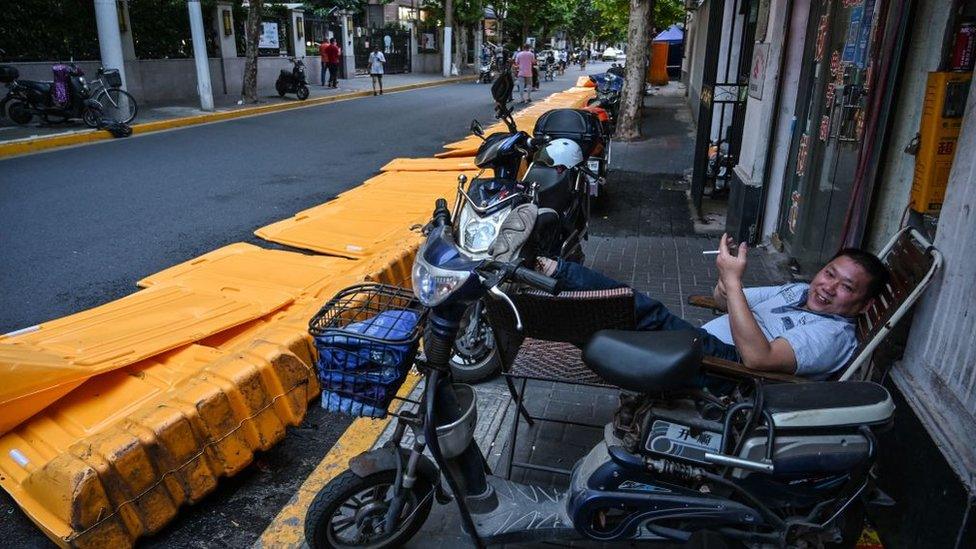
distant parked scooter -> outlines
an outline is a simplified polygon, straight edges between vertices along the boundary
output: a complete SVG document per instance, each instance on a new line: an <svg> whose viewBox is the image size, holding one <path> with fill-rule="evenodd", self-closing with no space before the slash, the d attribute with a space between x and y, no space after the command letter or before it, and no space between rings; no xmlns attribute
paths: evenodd
<svg viewBox="0 0 976 549"><path fill-rule="evenodd" d="M305 66L302 60L295 58L287 58L294 65L290 71L286 69L281 70L275 85L276 90L281 97L288 93L295 93L299 100L304 100L308 98L310 92L307 81L306 75Z"/></svg>
<svg viewBox="0 0 976 549"><path fill-rule="evenodd" d="M72 62L68 64L58 64L51 67L55 74L55 81L42 81L20 80L18 69L9 65L0 66L0 83L7 85L8 93L0 102L0 118L6 114L15 124L22 125L29 123L34 116L39 116L47 123L62 122L74 118L81 118L88 127L97 127L102 117L102 109L100 103L92 99L90 88L84 77L84 72Z"/></svg>

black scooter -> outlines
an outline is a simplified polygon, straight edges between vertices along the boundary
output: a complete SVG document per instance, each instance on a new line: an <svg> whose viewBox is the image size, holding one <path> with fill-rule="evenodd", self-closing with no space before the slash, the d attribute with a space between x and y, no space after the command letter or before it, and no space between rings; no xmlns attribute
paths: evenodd
<svg viewBox="0 0 976 549"><path fill-rule="evenodd" d="M63 122L75 118L80 118L88 126L94 128L98 126L102 116L101 104L91 98L90 89L84 77L84 72L73 61L65 65L55 65L55 69L66 71L67 78L66 95L63 103L57 104L54 95L55 82L51 81L35 81L19 79L19 73L15 66L5 65L0 66L0 82L6 85L8 92L0 102L0 117L5 115L18 125L28 124L34 116L40 116L45 123Z"/></svg>
<svg viewBox="0 0 976 549"><path fill-rule="evenodd" d="M600 162L591 155L605 145L599 123L591 113L572 109L555 109L539 118L531 136L517 128L507 101L512 79L510 74L504 72L491 87L498 118L505 122L508 131L486 134L477 121L472 122L470 131L484 140L475 157L475 165L481 170L490 170L490 176L481 175L469 181L463 176L459 180L455 213L455 239L464 253L473 258L485 259L502 222L513 209L521 204L534 203L539 209L539 230L533 244L540 255L562 258L582 263L585 258L582 245L587 236L591 197L601 185ZM502 368L504 361L482 302L474 304L462 324L451 360L455 378L465 382L477 382L493 376ZM573 166L548 166L543 158L550 142L560 137L578 144L583 155L580 164ZM519 169L523 162L527 163L525 173L519 178Z"/></svg>
<svg viewBox="0 0 976 549"><path fill-rule="evenodd" d="M890 394L880 385L868 382L831 382L767 385L749 378L732 381L734 389L719 397L698 388L702 348L697 332L634 332L611 330L598 331L584 347L583 361L602 378L622 388L620 404L601 441L574 466L567 491L519 483L492 474L473 436L478 421L475 389L453 381L448 358L465 310L476 301L491 295L509 304L518 326L517 289L502 290L509 281L552 293L557 281L512 262L469 259L456 246L446 201L439 199L413 267L413 291L420 303L429 308L424 329L425 360L417 364L423 375L424 393L417 412L399 412L392 440L383 447L359 455L316 496L306 516L305 539L312 548L365 546L379 548L402 546L421 529L434 502L456 505L464 531L478 548L488 544L567 540L687 542L696 531L710 531L748 547L851 547L861 532L865 500L878 495L870 474L877 448L875 431L891 425L894 409ZM414 433L411 447L401 447L407 429Z"/></svg>
<svg viewBox="0 0 976 549"><path fill-rule="evenodd" d="M287 58L293 65L292 70L282 69L276 82L275 87L278 94L282 97L288 93L295 93L298 100L304 100L309 97L310 91L307 81L305 66L302 60L295 58Z"/></svg>

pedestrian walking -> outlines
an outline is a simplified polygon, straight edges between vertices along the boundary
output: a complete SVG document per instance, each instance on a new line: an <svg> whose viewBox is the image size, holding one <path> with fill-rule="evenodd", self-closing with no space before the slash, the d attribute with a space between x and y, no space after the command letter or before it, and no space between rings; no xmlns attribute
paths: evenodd
<svg viewBox="0 0 976 549"><path fill-rule="evenodd" d="M329 66L328 55L329 42L326 40L319 44L320 64L321 68L320 77L322 87L326 86L327 71Z"/></svg>
<svg viewBox="0 0 976 549"><path fill-rule="evenodd" d="M531 98L533 71L536 60L529 44L525 44L522 49L515 56L514 63L517 68L517 80L520 86L520 98L522 102L531 102Z"/></svg>
<svg viewBox="0 0 976 549"><path fill-rule="evenodd" d="M333 88L337 88L337 84L339 64L341 57L341 50L338 46L335 38L330 38L326 51L326 55L329 72L329 87Z"/></svg>
<svg viewBox="0 0 976 549"><path fill-rule="evenodd" d="M368 61L369 69L372 81L373 95L377 96L377 86L379 91L379 95L383 94L382 78L384 73L384 65L386 61L385 57L378 43L374 47L374 51L370 53Z"/></svg>

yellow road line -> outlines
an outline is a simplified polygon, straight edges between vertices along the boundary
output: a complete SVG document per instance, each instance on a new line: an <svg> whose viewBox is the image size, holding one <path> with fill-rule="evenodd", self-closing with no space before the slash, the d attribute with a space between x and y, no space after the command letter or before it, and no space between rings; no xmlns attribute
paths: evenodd
<svg viewBox="0 0 976 549"><path fill-rule="evenodd" d="M133 125L133 134L142 134L195 125L217 122L237 118L261 115L280 111L314 106L372 95L371 90L365 90L306 100L251 107L149 122ZM91 143L112 139L112 135L106 130L85 130L66 134L26 138L0 143L0 159L62 147ZM386 93L392 93L469 81L475 77L458 77L449 79L431 81L386 88Z"/></svg>
<svg viewBox="0 0 976 549"><path fill-rule="evenodd" d="M304 543L304 522L307 509L318 492L330 481L346 469L351 458L372 448L390 421L391 416L381 420L365 418L356 419L341 436L285 506L281 510L254 545L254 549L279 548L301 548ZM407 397L421 379L419 374L411 372L398 393L398 397Z"/></svg>

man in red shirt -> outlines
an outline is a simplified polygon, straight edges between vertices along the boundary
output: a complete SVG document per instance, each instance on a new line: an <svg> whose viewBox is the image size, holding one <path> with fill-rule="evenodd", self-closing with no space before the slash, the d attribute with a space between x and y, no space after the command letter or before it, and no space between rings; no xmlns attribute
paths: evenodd
<svg viewBox="0 0 976 549"><path fill-rule="evenodd" d="M328 56L329 42L326 40L319 44L319 50L321 66L321 86L325 87L326 83L326 73L328 66Z"/></svg>
<svg viewBox="0 0 976 549"><path fill-rule="evenodd" d="M338 71L341 54L341 49L337 46L335 38L331 38L328 45L325 46L324 51L324 58L329 70L329 87L337 88Z"/></svg>

